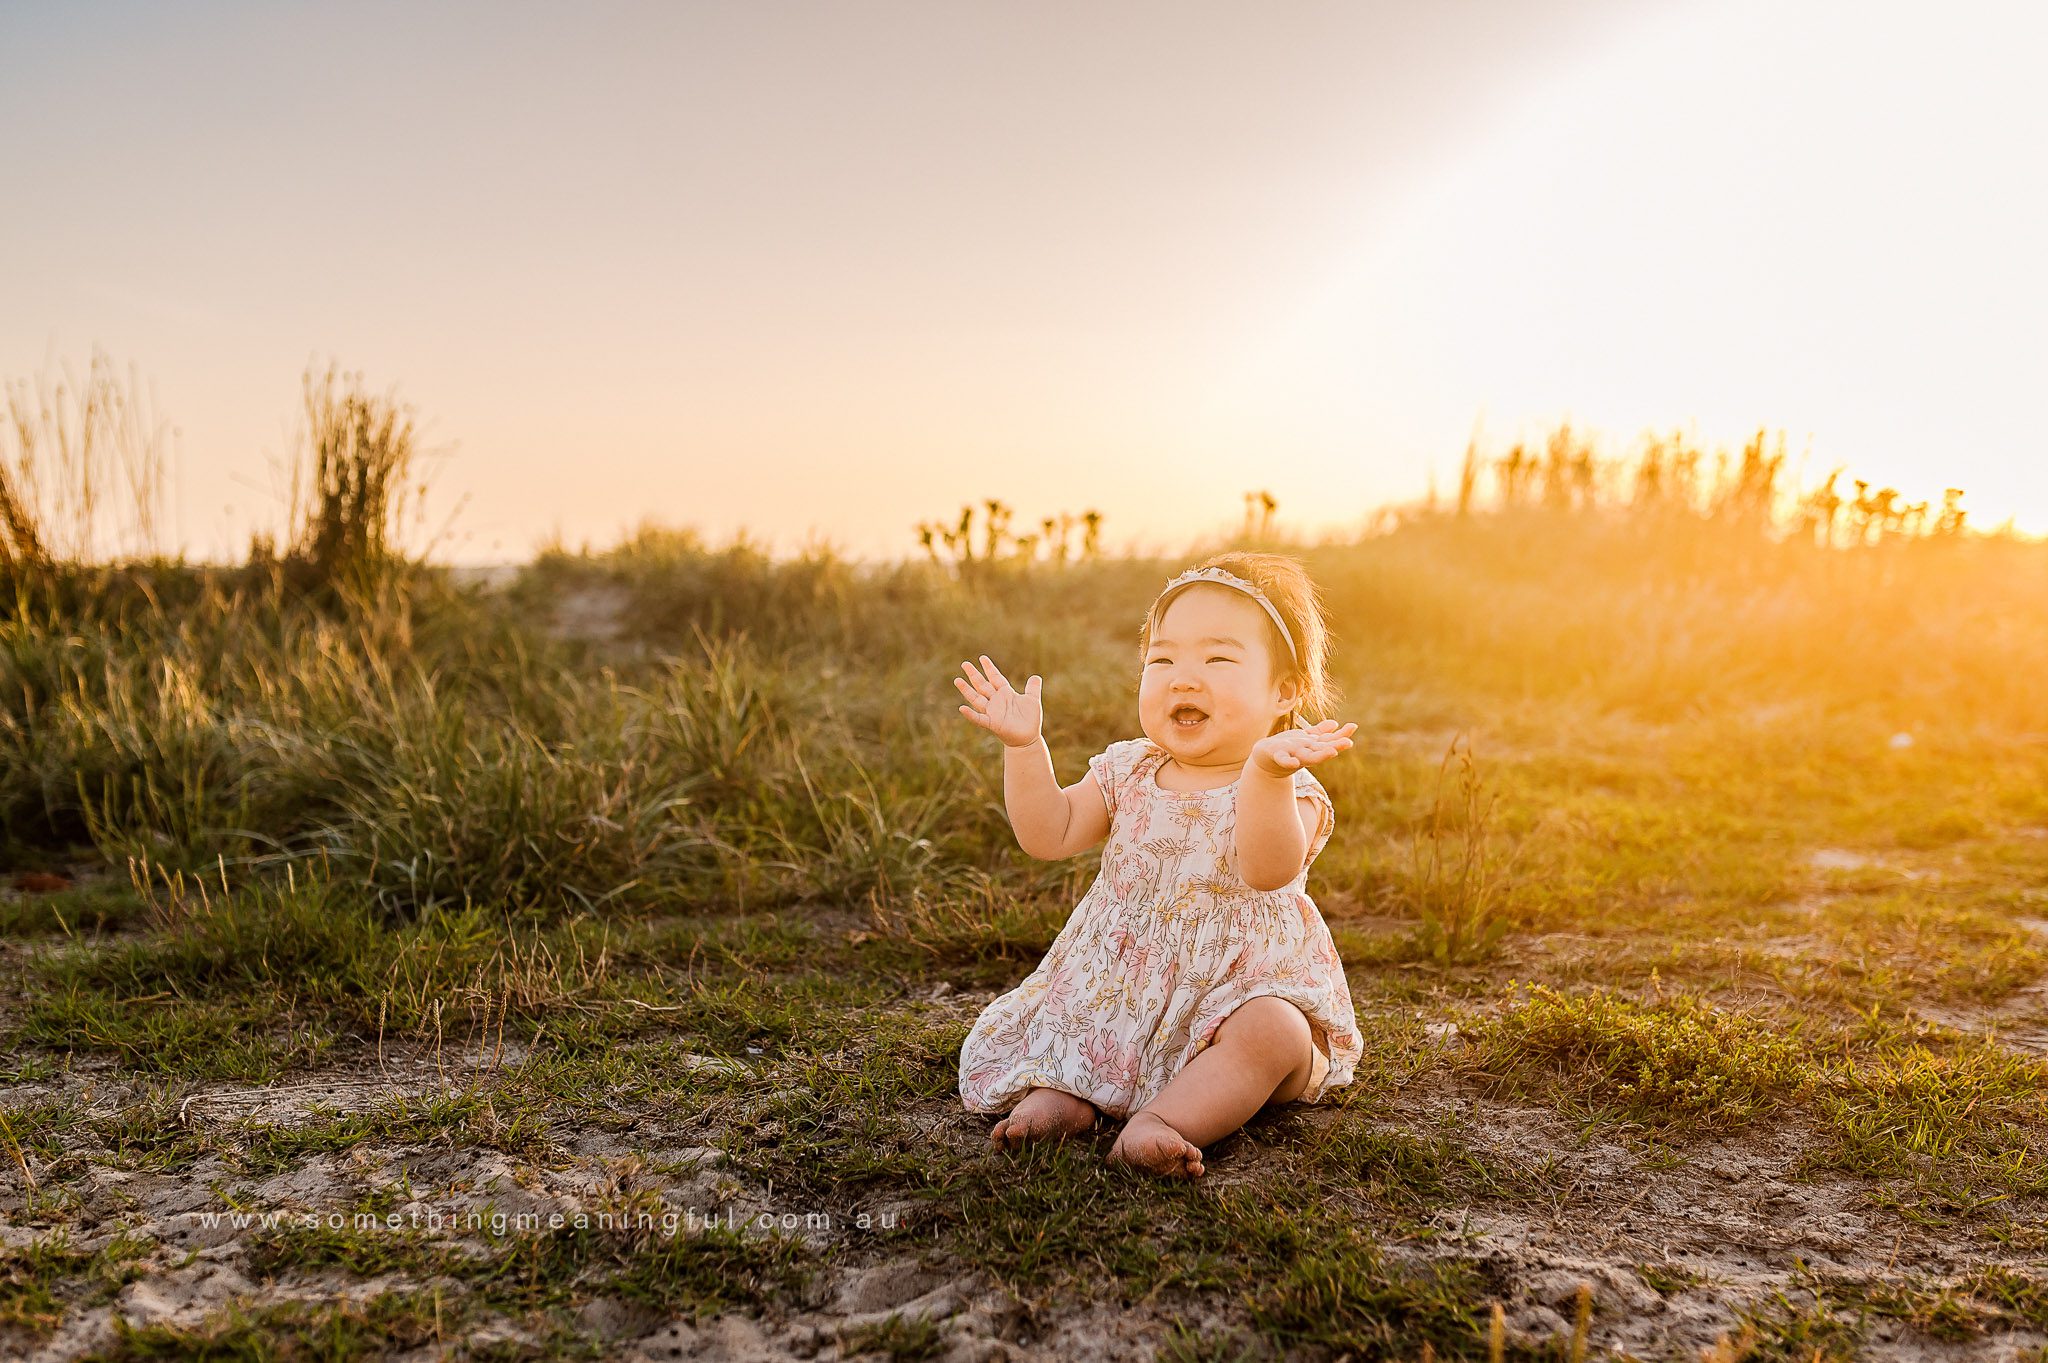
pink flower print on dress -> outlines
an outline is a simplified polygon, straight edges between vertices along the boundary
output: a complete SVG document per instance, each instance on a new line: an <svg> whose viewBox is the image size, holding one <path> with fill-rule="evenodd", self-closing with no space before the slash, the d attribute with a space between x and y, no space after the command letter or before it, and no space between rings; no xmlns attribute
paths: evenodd
<svg viewBox="0 0 2048 1363"><path fill-rule="evenodd" d="M1113 1006L1133 1016L1142 1009L1150 972L1157 949L1156 944L1136 936L1127 927L1111 929L1108 938L1114 964L1098 976L1102 983L1096 998L1097 1007L1106 1009Z"/></svg>
<svg viewBox="0 0 2048 1363"><path fill-rule="evenodd" d="M1077 981L1075 968L1071 962L1063 959L1049 973L1038 1002L1041 1009L1052 1014L1065 1013L1069 1008Z"/></svg>
<svg viewBox="0 0 2048 1363"><path fill-rule="evenodd" d="M1133 934L1128 928L1118 927L1110 933L1109 942L1117 958L1124 968L1125 978L1132 983L1140 982L1149 970L1154 952L1154 944Z"/></svg>
<svg viewBox="0 0 2048 1363"><path fill-rule="evenodd" d="M1141 897L1149 883L1151 868L1145 860L1135 855L1119 855L1110 873L1111 885L1117 898L1128 901Z"/></svg>
<svg viewBox="0 0 2048 1363"><path fill-rule="evenodd" d="M1138 1049L1123 1043L1107 1029L1097 1029L1082 1044L1082 1054L1098 1084L1127 1089L1135 1085L1138 1075Z"/></svg>
<svg viewBox="0 0 2048 1363"><path fill-rule="evenodd" d="M1254 891L1234 873L1233 802L1228 791L1167 792L1152 779L1169 754L1143 738L1112 745L1106 759L1092 763L1111 795L1112 825L1097 875L1056 944L1022 987L992 1002L962 1048L962 1095L970 1111L999 1111L1034 1086L1050 1086L1086 1096L1117 1118L1162 1090L1213 1038L1220 1019L1234 1002L1269 992L1300 1000L1330 1063L1322 1090L1349 1084L1365 1049L1336 947L1301 880L1275 891ZM1315 778L1303 774L1296 784L1309 790ZM1328 836L1329 812L1317 840Z"/></svg>

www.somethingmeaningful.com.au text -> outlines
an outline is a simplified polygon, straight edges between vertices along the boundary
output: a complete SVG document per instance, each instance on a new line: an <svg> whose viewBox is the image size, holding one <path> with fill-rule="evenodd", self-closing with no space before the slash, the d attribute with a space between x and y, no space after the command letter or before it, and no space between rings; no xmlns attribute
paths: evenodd
<svg viewBox="0 0 2048 1363"><path fill-rule="evenodd" d="M495 1234L571 1229L658 1231L670 1235L716 1229L774 1231L893 1230L900 1224L898 1211L862 1212L836 1217L824 1211L745 1214L735 1210L705 1213L699 1211L566 1213L445 1212L413 1208L403 1212L198 1212L197 1223L210 1229L225 1227L240 1230L291 1228L366 1231L411 1229L437 1232L486 1231Z"/></svg>

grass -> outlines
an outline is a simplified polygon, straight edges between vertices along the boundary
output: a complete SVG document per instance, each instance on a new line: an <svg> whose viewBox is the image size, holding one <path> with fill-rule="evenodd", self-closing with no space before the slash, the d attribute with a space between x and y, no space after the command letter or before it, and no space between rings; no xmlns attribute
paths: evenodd
<svg viewBox="0 0 2048 1363"><path fill-rule="evenodd" d="M473 1302L504 1313L543 1312L604 1297L642 1304L659 1312L697 1317L743 1308L762 1309L772 1300L801 1295L806 1279L805 1254L792 1239L749 1235L717 1225L675 1234L639 1228L630 1209L621 1208L610 1227L592 1213L589 1224L486 1236L480 1248L463 1249L425 1232L289 1226L257 1232L249 1244L246 1261L265 1278L337 1268L360 1278L395 1273L460 1283L474 1289Z"/></svg>
<svg viewBox="0 0 2048 1363"><path fill-rule="evenodd" d="M1493 806L1467 740L1461 734L1446 751L1438 777L1438 790L1426 841L1417 836L1405 901L1419 919L1414 941L1421 955L1443 965L1461 964L1493 956L1510 923L1496 908L1505 877L1493 860L1487 826ZM1447 801L1446 785L1455 769L1456 800ZM1447 859L1446 846L1456 837L1456 852Z"/></svg>
<svg viewBox="0 0 2048 1363"><path fill-rule="evenodd" d="M2047 1062L2021 1055L1980 1037L1929 1030L1925 1034L1894 1027L1827 1068L1821 1102L1831 1141L1810 1156L1815 1167L1849 1168L1866 1175L1907 1179L1936 1190L1959 1212L1975 1213L1990 1199L2048 1193L2042 1158L2048 1134Z"/></svg>
<svg viewBox="0 0 2048 1363"><path fill-rule="evenodd" d="M90 1363L135 1363L170 1358L314 1360L327 1361L377 1356L387 1349L414 1348L460 1336L469 1319L466 1311L446 1308L437 1294L389 1291L364 1300L327 1303L291 1302L251 1308L235 1302L193 1327L162 1323L135 1328L117 1316L115 1343L83 1356Z"/></svg>
<svg viewBox="0 0 2048 1363"><path fill-rule="evenodd" d="M1304 1144L1305 1167L1320 1183L1332 1188L1355 1188L1381 1205L1419 1217L1450 1203L1480 1201L1502 1204L1540 1202L1547 1196L1544 1172L1534 1161L1512 1161L1483 1156L1446 1132L1423 1136L1347 1122Z"/></svg>
<svg viewBox="0 0 2048 1363"><path fill-rule="evenodd" d="M1518 990L1510 981L1512 1001L1496 1015L1472 1024L1475 1052L1468 1064L1477 1078L1495 1088L1567 1098L1655 1131L1696 1126L1709 1121L1722 1128L1741 1124L1798 1092L1809 1079L1798 1042L1740 1014L1717 1009L1693 996L1679 995L1647 1005L1602 992L1572 996L1537 984Z"/></svg>
<svg viewBox="0 0 2048 1363"><path fill-rule="evenodd" d="M928 1318L907 1319L899 1314L892 1314L883 1321L842 1330L837 1333L838 1344L846 1357L875 1352L883 1353L898 1363L913 1363L938 1356L947 1348L938 1325Z"/></svg>
<svg viewBox="0 0 2048 1363"><path fill-rule="evenodd" d="M46 1336L56 1328L69 1305L104 1301L143 1272L137 1261L145 1257L152 1246L140 1239L117 1234L103 1245L89 1251L72 1246L67 1232L61 1232L19 1245L0 1245L0 1329L15 1329L34 1336ZM69 1301L59 1295L59 1284L85 1284L83 1296L72 1295Z"/></svg>
<svg viewBox="0 0 2048 1363"><path fill-rule="evenodd" d="M325 1159L435 1152L538 1168L595 1145L644 1153L641 1175L689 1187L682 1147L717 1151L720 1174L776 1204L903 1209L894 1224L828 1244L570 1231L474 1237L289 1227L235 1243L237 1266L318 1298L237 1305L195 1325L122 1328L103 1356L354 1357L497 1334L467 1356L578 1357L581 1310L620 1301L664 1317L785 1307L843 1271L911 1254L1010 1291L1028 1335L1082 1310L1171 1312L1191 1323L1161 1340L1166 1357L1481 1358L1517 1272L1452 1225L1612 1214L1646 1186L1694 1187L1708 1151L1792 1148L1774 1172L1846 1193L1857 1216L1975 1247L1958 1273L1787 1280L1724 1346L1730 1358L1852 1357L1876 1319L1949 1343L2041 1324L2041 1285L2012 1264L2042 1206L2042 1061L2025 1049L2048 968L2048 692L2048 549L2011 540L1861 533L1858 548L1768 537L1692 506L1542 508L1548 477L1518 473L1521 500L1491 512L1423 517L1352 545L1296 546L1326 592L1360 748L1320 771L1341 818L1309 881L1345 960L1367 1050L1354 1082L1320 1110L1263 1117L1212 1150L1204 1187L1163 1187L1104 1167L1098 1142L995 1157L956 1096L958 1049L980 1003L1034 966L1095 869L1023 858L1006 828L1000 766L953 712L952 669L978 651L1047 677L1049 743L1069 780L1086 754L1135 730L1134 619L1177 563L1014 553L865 570L822 548L791 561L650 526L604 554L552 549L496 596L411 565L318 600L273 566L45 565L0 608L0 1168L21 1187L4 1210L48 1245L7 1251L0 1328L41 1336L172 1257L164 1247L69 1249L63 1236L110 1204L95 1174L213 1181L224 1202ZM247 1087L380 1070L406 1077L377 1101L259 1121L221 1115ZM1589 1183L1582 1148L1510 1127L1531 1106L1589 1140L1623 1139L1638 1188ZM948 1348L945 1325L886 1315L839 1346L917 1359ZM1722 1289L1636 1245L1642 1280L1664 1295ZM11 889L15 873L79 871L58 893ZM1503 1354L1564 1358L1574 1345L1515 1337ZM341 1299L326 1287L384 1276L400 1287Z"/></svg>

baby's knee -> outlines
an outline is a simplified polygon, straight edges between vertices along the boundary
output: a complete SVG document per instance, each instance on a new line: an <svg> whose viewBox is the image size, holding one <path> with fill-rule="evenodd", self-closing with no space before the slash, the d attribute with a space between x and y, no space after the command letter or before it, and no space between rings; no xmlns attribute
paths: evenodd
<svg viewBox="0 0 2048 1363"><path fill-rule="evenodd" d="M1291 1058L1313 1043L1312 1029L1304 1011L1290 1000L1274 995L1261 995L1245 1001L1228 1015L1218 1029L1216 1038L1220 1043L1226 1031L1234 1044L1251 1045L1261 1050Z"/></svg>

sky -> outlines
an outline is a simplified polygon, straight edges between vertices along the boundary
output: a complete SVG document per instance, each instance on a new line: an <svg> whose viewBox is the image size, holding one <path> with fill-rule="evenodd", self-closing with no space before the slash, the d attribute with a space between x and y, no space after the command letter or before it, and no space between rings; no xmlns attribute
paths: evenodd
<svg viewBox="0 0 2048 1363"><path fill-rule="evenodd" d="M548 538L603 546L649 520L725 542L741 530L783 554L822 541L860 558L916 553L915 526L994 496L1025 520L1098 509L1111 548L1169 549L1237 522L1247 490L1270 491L1282 525L1303 534L1349 533L1380 507L1451 487L1468 441L1490 456L1566 422L1618 457L1658 430L1731 451L1768 428L1811 482L1838 464L1918 500L1961 485L1974 518L2048 532L2048 463L2035 448L2048 372L2048 278L2032 242L2048 208L2048 96L2026 70L2048 26L2012 0L1936 5L1735 0L1448 0L1444 3L879 3L46 5L0 0L0 369L10 382L84 369L95 346L145 383L174 475L165 547L226 559L284 521L285 464L299 440L302 373L336 364L417 409L429 488L413 539L445 562L520 561Z"/></svg>

